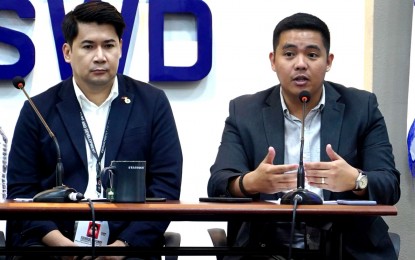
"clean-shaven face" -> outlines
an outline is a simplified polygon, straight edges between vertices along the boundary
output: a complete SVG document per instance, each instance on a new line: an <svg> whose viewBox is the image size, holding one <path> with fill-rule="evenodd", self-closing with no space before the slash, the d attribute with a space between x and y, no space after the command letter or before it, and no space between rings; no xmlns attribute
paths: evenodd
<svg viewBox="0 0 415 260"><path fill-rule="evenodd" d="M82 89L88 88L93 89L111 88L118 70L119 60L122 54L122 42L117 35L115 29L112 25L92 23L78 23L78 34L70 47L66 42L63 47L63 51L66 62L70 63L73 71L73 75L78 86Z"/></svg>
<svg viewBox="0 0 415 260"><path fill-rule="evenodd" d="M303 29L303 30L295 29L282 32L277 46L273 53L269 54L272 68L276 73L281 85L283 93L285 99L294 102L298 101L298 96L301 91L308 90L312 97L319 97L313 101L318 101L321 94L323 81L326 73L330 68L333 58L333 54L327 55L327 51L324 46L322 37L320 32L316 31Z"/></svg>

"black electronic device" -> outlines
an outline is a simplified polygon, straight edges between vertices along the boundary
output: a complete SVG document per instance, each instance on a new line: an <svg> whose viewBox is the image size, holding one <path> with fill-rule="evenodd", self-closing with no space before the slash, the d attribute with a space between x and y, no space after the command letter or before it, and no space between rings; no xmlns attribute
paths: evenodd
<svg viewBox="0 0 415 260"><path fill-rule="evenodd" d="M166 198L162 197L148 197L144 200L147 202L166 202L167 200Z"/></svg>
<svg viewBox="0 0 415 260"><path fill-rule="evenodd" d="M244 197L203 197L199 198L200 203L201 202L212 202L229 203L233 203L248 202L252 202L253 200L252 198Z"/></svg>

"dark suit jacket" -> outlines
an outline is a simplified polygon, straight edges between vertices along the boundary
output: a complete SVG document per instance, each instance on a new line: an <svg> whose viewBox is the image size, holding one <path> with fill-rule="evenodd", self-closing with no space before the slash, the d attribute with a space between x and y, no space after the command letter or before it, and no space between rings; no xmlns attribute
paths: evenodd
<svg viewBox="0 0 415 260"><path fill-rule="evenodd" d="M334 150L351 165L366 172L369 182L366 199L374 200L381 204L394 205L400 199L400 174L395 168L394 158L385 123L382 115L378 108L376 97L373 93L352 88L348 88L331 82L325 82L325 105L321 116L321 161L330 161L325 150L326 144L331 144ZM226 121L221 143L216 160L211 169L211 175L208 185L208 196L230 196L227 188L228 182L242 173L254 170L264 158L270 145L276 149L276 157L273 164L284 164L284 117L280 97L280 85L251 95L244 95L231 101L229 107L229 115ZM339 227L344 230L343 239L346 253L358 258L367 259L385 258L392 259L393 248L387 233L388 227L381 217L361 217L350 219ZM349 199L362 199L351 191L345 192L332 192L324 190L324 200ZM260 194L254 197L261 200L281 198L282 193L276 194ZM250 238L261 238L258 227L256 232L251 229ZM254 243L259 241L250 241Z"/></svg>
<svg viewBox="0 0 415 260"><path fill-rule="evenodd" d="M118 75L119 95L112 103L109 118L109 127L105 155L105 167L110 165L112 160L146 160L146 185L147 197L164 197L171 200L179 200L182 174L182 152L172 111L168 100L164 92L147 84L122 75ZM10 152L8 174L8 199L20 197L31 198L40 192L56 186L55 171L57 157L54 142L26 100L16 125ZM64 168L63 184L84 194L88 181L87 160L85 139L80 117L80 107L75 94L71 77L32 99L58 139ZM7 222L7 245L22 246L39 244L42 237L53 229L60 229L68 238L73 239L74 231L74 223L60 220L40 221L30 221L30 215L27 222ZM134 222L110 221L110 243L117 239L126 241L133 246L151 246L163 244L163 234L170 222ZM128 97L132 103L126 104L122 97Z"/></svg>

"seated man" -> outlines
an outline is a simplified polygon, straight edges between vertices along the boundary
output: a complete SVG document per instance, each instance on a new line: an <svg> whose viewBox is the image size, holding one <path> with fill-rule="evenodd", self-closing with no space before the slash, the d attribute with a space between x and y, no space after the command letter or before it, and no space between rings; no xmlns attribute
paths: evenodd
<svg viewBox="0 0 415 260"><path fill-rule="evenodd" d="M317 17L303 13L298 13L281 20L275 28L273 36L273 50L269 55L272 69L277 75L280 84L251 95L245 95L230 101L229 110L216 160L212 166L208 187L208 196L251 197L258 200L275 200L281 198L286 192L297 188L297 175L287 172L296 172L299 163L301 126L305 124L304 164L306 183L305 188L315 193L325 200L347 199L352 200L375 200L378 204L395 205L400 197L400 174L395 167L394 158L385 123L374 94L324 80L326 72L330 70L334 56L330 52L330 34L327 25ZM347 221L336 227L343 232L343 259L397 259L388 232L388 226L381 217L350 217ZM261 223L253 222L243 224L236 237L235 246L260 246L290 245L290 223ZM298 227L293 243L294 247L300 248L319 241L305 241L305 232L304 227ZM305 90L310 93L311 99L307 105L305 121L302 123L303 105L298 95ZM316 230L312 229L307 235L315 234ZM252 255L245 259L255 259ZM264 259L274 259L271 255Z"/></svg>
<svg viewBox="0 0 415 260"><path fill-rule="evenodd" d="M164 92L150 85L117 73L122 47L122 36L125 25L123 18L115 7L104 1L91 1L79 5L65 16L62 26L65 42L63 46L63 55L72 68L73 76L33 98L34 102L56 136L60 147L62 160L64 167L63 183L92 199L105 197L105 192L98 178L103 167L110 165L111 161L146 161L146 185L147 197L163 197L169 200L178 200L180 196L182 169L182 152L174 117L168 100ZM16 125L10 152L8 174L8 199L21 198L32 198L37 194L56 185L55 179L56 155L55 144L27 101L23 107ZM7 226L7 245L23 247L30 246L77 246L74 242L74 221L65 221L57 219L46 221L31 221L29 215L27 221L8 221ZM102 221L99 228L109 230L108 241L102 245L126 247L124 246L147 247L161 246L165 243L163 235L169 225L169 221ZM88 222L79 221L77 227L87 228ZM111 259L121 259L124 257L111 257Z"/></svg>

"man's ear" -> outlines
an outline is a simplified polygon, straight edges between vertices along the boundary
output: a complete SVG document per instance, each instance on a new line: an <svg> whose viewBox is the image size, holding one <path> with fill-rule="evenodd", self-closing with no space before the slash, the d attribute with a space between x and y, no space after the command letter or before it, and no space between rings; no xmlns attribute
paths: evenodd
<svg viewBox="0 0 415 260"><path fill-rule="evenodd" d="M69 44L68 43L64 43L62 47L62 51L65 61L65 62L70 63L71 59L71 48Z"/></svg>
<svg viewBox="0 0 415 260"><path fill-rule="evenodd" d="M271 65L272 70L275 72L276 72L274 60L275 56L274 58L274 52L270 52L269 54L269 58Z"/></svg>

